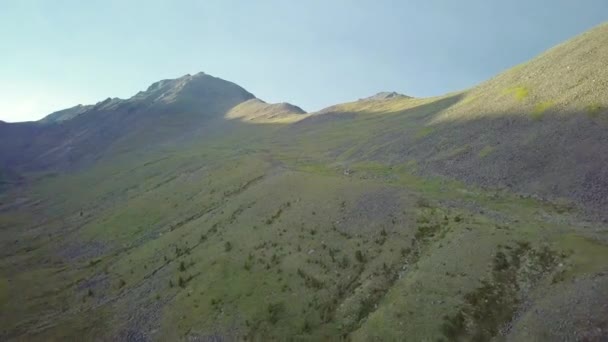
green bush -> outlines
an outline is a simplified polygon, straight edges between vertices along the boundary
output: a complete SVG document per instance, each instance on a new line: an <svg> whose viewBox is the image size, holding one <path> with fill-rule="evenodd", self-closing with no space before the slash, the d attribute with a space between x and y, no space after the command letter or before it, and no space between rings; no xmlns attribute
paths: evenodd
<svg viewBox="0 0 608 342"><path fill-rule="evenodd" d="M278 302L280 303L270 303L267 308L268 314L268 320L272 325L276 324L283 314L285 310L285 306L283 302Z"/></svg>
<svg viewBox="0 0 608 342"><path fill-rule="evenodd" d="M363 263L366 261L365 256L361 251L362 250L357 250L355 253L355 258L358 262Z"/></svg>

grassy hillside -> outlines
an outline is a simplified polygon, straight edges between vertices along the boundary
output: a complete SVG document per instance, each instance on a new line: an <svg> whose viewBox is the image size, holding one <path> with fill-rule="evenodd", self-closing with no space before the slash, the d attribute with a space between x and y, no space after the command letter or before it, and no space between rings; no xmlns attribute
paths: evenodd
<svg viewBox="0 0 608 342"><path fill-rule="evenodd" d="M390 165L405 163L415 164L420 175L429 174L446 176L484 187L499 188L555 200L568 200L587 208L606 213L608 209L608 155L606 151L606 129L608 122L608 63L605 57L608 53L608 25L604 24L566 43L559 45L531 61L515 67L472 89L437 98L423 99L400 98L393 100L374 101L364 100L331 107L293 126L294 135L302 137L302 143L321 140L331 144L331 149L318 145L317 154L346 163L359 160L372 160Z"/></svg>
<svg viewBox="0 0 608 342"><path fill-rule="evenodd" d="M172 90L188 87L181 81L162 81L148 89L155 106L138 109L113 139L86 164L59 170L51 168L18 169L29 183L0 192L0 337L4 340L233 340L442 340L449 341L490 340L602 340L608 337L607 223L600 221L605 204L605 154L605 83L596 88L585 78L577 89L568 81L596 74L598 84L604 81L607 29L605 25L470 90L435 98L418 99L401 96L373 97L307 115L296 106L266 104L232 88L233 102L213 104L213 115L200 119L202 108L187 112L164 106L183 94ZM83 127L87 118L98 118L100 112L83 113L63 124ZM113 129L125 111L107 111ZM572 78L556 75L563 65L576 68ZM97 141L82 138L81 143L93 144ZM85 156L93 151L80 145Z"/></svg>

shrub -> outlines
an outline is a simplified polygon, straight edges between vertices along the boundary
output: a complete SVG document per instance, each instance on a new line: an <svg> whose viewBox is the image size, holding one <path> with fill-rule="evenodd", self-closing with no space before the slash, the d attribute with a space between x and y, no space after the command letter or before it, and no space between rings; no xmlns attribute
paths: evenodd
<svg viewBox="0 0 608 342"><path fill-rule="evenodd" d="M244 264L244 269L248 271L250 271L252 267L252 264L250 262L246 261Z"/></svg>
<svg viewBox="0 0 608 342"><path fill-rule="evenodd" d="M431 204L427 199L423 198L418 198L416 201L416 205L421 208L431 208Z"/></svg>
<svg viewBox="0 0 608 342"><path fill-rule="evenodd" d="M361 250L357 250L355 253L355 258L358 262L363 263L365 262L365 257Z"/></svg>
<svg viewBox="0 0 608 342"><path fill-rule="evenodd" d="M344 255L339 264L340 267L344 269L348 267L350 265L350 261L348 257L349 256Z"/></svg>
<svg viewBox="0 0 608 342"><path fill-rule="evenodd" d="M278 321L285 310L285 305L281 302L277 303L271 303L269 304L267 309L268 313L268 321L273 325L278 322Z"/></svg>
<svg viewBox="0 0 608 342"><path fill-rule="evenodd" d="M311 288L319 289L323 288L325 284L324 283L313 276L308 274L301 269L299 267L297 270L297 274L304 279L305 285L306 287Z"/></svg>
<svg viewBox="0 0 608 342"><path fill-rule="evenodd" d="M302 328L302 332L307 334L311 332L312 330L311 324L310 324L308 320L305 320L305 321Z"/></svg>
<svg viewBox="0 0 608 342"><path fill-rule="evenodd" d="M497 252L494 258L494 265L493 267L494 271L501 271L505 270L509 268L509 262L506 255L501 251Z"/></svg>

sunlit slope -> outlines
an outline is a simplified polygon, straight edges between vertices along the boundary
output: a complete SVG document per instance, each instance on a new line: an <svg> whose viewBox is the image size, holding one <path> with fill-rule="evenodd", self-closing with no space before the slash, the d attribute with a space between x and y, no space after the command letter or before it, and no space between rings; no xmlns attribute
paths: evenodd
<svg viewBox="0 0 608 342"><path fill-rule="evenodd" d="M538 121L560 114L564 116L575 114L583 114L590 118L606 122L608 112L608 100L607 95L608 86L608 24L603 24L553 48L528 62L519 65L468 91L461 102L436 119L440 122L452 120L471 120L479 117L524 115Z"/></svg>
<svg viewBox="0 0 608 342"><path fill-rule="evenodd" d="M268 104L261 100L257 99L251 99L236 106L226 113L225 118L232 120L239 120L245 122L252 123L275 124L295 122L304 118L306 113L305 111L298 107L288 103Z"/></svg>

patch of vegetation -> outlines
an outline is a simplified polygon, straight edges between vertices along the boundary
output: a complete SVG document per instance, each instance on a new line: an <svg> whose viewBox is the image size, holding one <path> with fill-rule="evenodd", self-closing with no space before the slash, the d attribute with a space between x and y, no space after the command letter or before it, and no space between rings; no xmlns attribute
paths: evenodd
<svg viewBox="0 0 608 342"><path fill-rule="evenodd" d="M280 303L272 303L268 304L267 310L268 314L268 320L272 325L276 324L284 313L285 311L285 306L283 302L278 302Z"/></svg>
<svg viewBox="0 0 608 342"><path fill-rule="evenodd" d="M313 276L307 273L303 270L299 268L298 267L297 273L300 277L304 279L305 286L309 288L316 289L320 289L324 287L325 285L324 283Z"/></svg>
<svg viewBox="0 0 608 342"><path fill-rule="evenodd" d="M432 206L431 202L428 199L424 198L421 197L416 200L416 205L420 208L431 208Z"/></svg>
<svg viewBox="0 0 608 342"><path fill-rule="evenodd" d="M597 118L604 108L598 103L594 103L587 106L586 109L587 115L592 118Z"/></svg>
<svg viewBox="0 0 608 342"><path fill-rule="evenodd" d="M366 258L364 254L361 250L357 250L355 253L355 259L360 263L364 263L366 262Z"/></svg>
<svg viewBox="0 0 608 342"><path fill-rule="evenodd" d="M431 134L435 129L432 127L424 127L416 132L415 138L418 139L424 138L425 137Z"/></svg>
<svg viewBox="0 0 608 342"><path fill-rule="evenodd" d="M545 246L538 248L532 248L528 242L519 242L515 248L507 246L508 251L499 250L494 255L490 279L482 280L482 286L464 296L465 302L458 312L450 316L445 316L441 329L444 336L448 341L487 341L495 337L503 326L511 320L521 301L520 288L524 287L529 288L555 268L559 257L557 253Z"/></svg>
<svg viewBox="0 0 608 342"><path fill-rule="evenodd" d="M532 112L531 117L535 120L540 120L544 117L545 112L554 106L554 103L551 101L545 101L535 105L534 109Z"/></svg>
<svg viewBox="0 0 608 342"><path fill-rule="evenodd" d="M529 95L530 93L529 89L523 86L516 86L518 87L514 87L506 89L505 92L507 94L513 95L514 98L518 101L522 101L526 99Z"/></svg>
<svg viewBox="0 0 608 342"><path fill-rule="evenodd" d="M491 154L495 149L494 147L490 146L485 146L485 147L481 149L478 153L478 157L480 158L484 158Z"/></svg>
<svg viewBox="0 0 608 342"><path fill-rule="evenodd" d="M96 265L102 261L102 259L101 258L97 258L89 261L89 266L91 267Z"/></svg>
<svg viewBox="0 0 608 342"><path fill-rule="evenodd" d="M442 214L442 211L438 211L435 207L429 205L429 206L423 209L416 220L418 227L414 235L414 242L418 244L423 244L439 235L443 236L447 232L449 221L447 214ZM460 222L460 216L457 215L452 219L456 222Z"/></svg>

